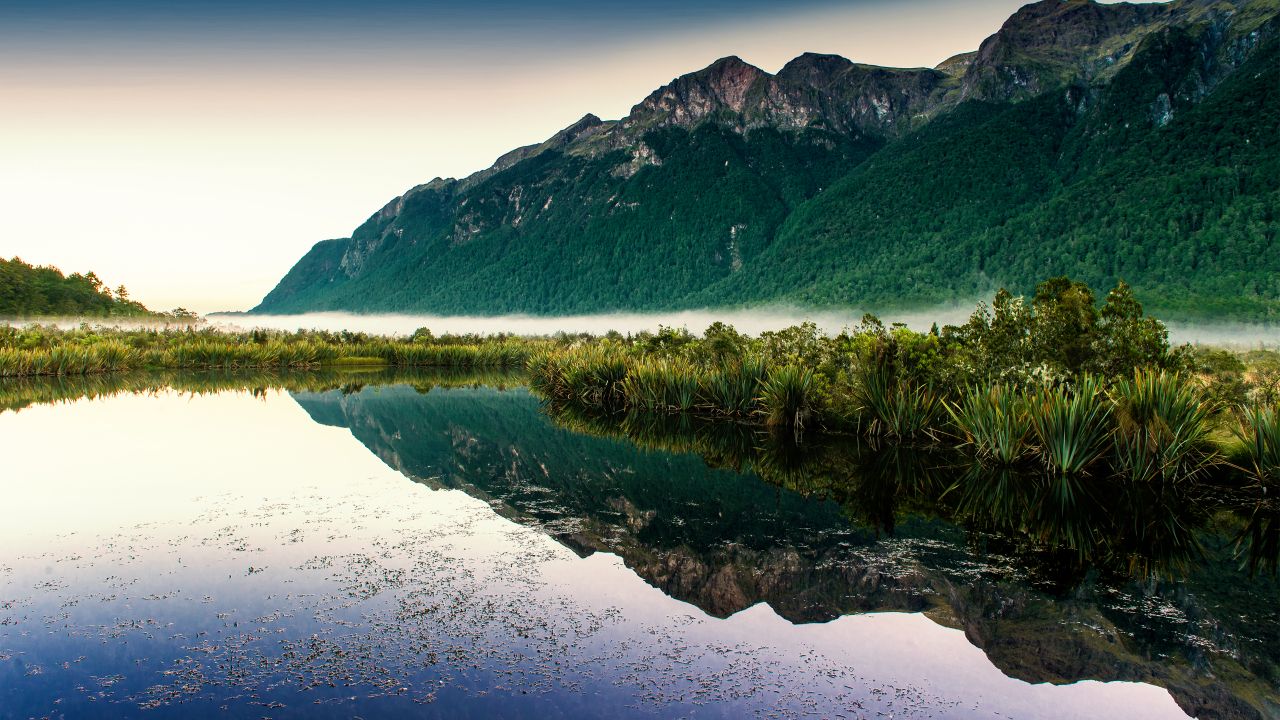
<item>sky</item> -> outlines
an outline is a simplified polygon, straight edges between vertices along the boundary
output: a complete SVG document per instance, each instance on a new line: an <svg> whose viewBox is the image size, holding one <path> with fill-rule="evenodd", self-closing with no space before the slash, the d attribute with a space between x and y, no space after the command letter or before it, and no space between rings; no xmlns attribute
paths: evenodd
<svg viewBox="0 0 1280 720"><path fill-rule="evenodd" d="M769 2L757 0L596 0L439 2L299 0L162 2L158 0L0 0L0 255L77 272L92 271L153 309L241 310L253 307L316 241L346 235L403 190L436 177L461 177L484 168L509 149L541 141L589 112L606 119L622 117L653 89L728 54L773 72L804 51L835 53L859 62L900 67L932 66L957 53L974 49L1023 3L1015 1L868 0Z"/></svg>

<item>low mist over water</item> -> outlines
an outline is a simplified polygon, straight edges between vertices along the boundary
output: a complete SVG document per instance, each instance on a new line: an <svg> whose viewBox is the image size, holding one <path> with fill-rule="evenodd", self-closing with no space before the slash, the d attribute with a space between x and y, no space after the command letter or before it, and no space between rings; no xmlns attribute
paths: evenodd
<svg viewBox="0 0 1280 720"><path fill-rule="evenodd" d="M210 315L209 322L234 329L266 328L288 330L311 329L360 331L379 334L412 334L417 328L428 327L437 335L475 333L486 335L501 333L534 336L584 332L601 335L613 330L624 333L658 330L660 326L683 328L698 334L717 321L733 325L739 331L750 334L780 329L811 320L826 332L834 334L859 323L864 315L863 310L807 310L791 307L773 306L753 309L675 311L650 313L622 313L568 316L538 316L518 315L496 316L362 315L343 313L313 313L297 315ZM973 305L958 305L932 310L878 315L884 323L901 322L916 330L928 330L935 321L940 325L963 323L973 311Z"/></svg>
<svg viewBox="0 0 1280 720"><path fill-rule="evenodd" d="M518 315L496 316L368 315L335 312L292 315L246 315L214 314L207 318L212 325L229 329L265 328L285 330L316 329L335 331L346 330L388 335L407 335L424 326L437 335L474 333L484 335L503 333L531 336L551 335L558 332L604 334L613 329L624 334L658 330L660 326L683 328L699 334L715 321L726 322L742 332L754 335L812 321L824 332L835 334L860 322L864 314L863 310L808 310L792 307L775 306L757 309L699 310L647 313L624 313L568 316L538 316ZM1225 346L1243 349L1280 346L1280 325L1233 323L1189 323L1167 322L1171 342ZM942 306L928 310L876 313L885 324L902 323L913 330L926 331L935 323L939 326L963 324L978 305L976 300L971 303Z"/></svg>
<svg viewBox="0 0 1280 720"><path fill-rule="evenodd" d="M348 331L382 335L412 335L418 328L428 327L435 335L456 334L547 336L562 332L602 335L612 330L624 333L655 332L662 326L687 329L698 335L717 320L731 325L741 332L753 335L813 321L824 333L835 334L859 324L866 311L854 309L807 310L794 307L772 306L754 309L708 310L556 316L507 315L503 316L450 316L329 312L285 315L210 314L203 325L174 319L104 318L43 318L38 321L0 317L0 325L22 326L36 323L68 330L84 324L128 330L147 329L180 329L193 326L238 331L255 329ZM1204 344L1243 350L1280 347L1280 325L1242 323L1226 321L1217 323L1166 322L1171 344ZM901 323L916 331L928 331L932 325L959 325L967 321L978 303L948 305L926 310L874 313L886 325Z"/></svg>

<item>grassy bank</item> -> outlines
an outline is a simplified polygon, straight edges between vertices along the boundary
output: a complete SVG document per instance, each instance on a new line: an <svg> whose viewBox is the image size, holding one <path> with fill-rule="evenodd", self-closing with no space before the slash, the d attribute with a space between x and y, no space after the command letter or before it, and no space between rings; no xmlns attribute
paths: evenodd
<svg viewBox="0 0 1280 720"><path fill-rule="evenodd" d="M22 328L0 327L0 377L61 376L162 369L258 369L313 368L347 365L383 365L396 367L521 368L532 353L549 344L535 339L519 341L504 337L449 336L435 337L426 332L403 338L369 336L363 333L310 331L293 332L265 331L233 333L207 329L140 329L130 330L84 327L68 330L36 326Z"/></svg>
<svg viewBox="0 0 1280 720"><path fill-rule="evenodd" d="M380 385L407 385L423 393L437 387L505 387L522 385L525 379L519 370L491 368L395 368L385 366L337 366L302 370L280 369L259 369L167 370L10 378L0 381L0 412L20 410L33 405L112 397L123 394L144 395L170 390L194 396L239 391L250 391L258 395L274 389L290 392L322 392L339 389L345 394Z"/></svg>
<svg viewBox="0 0 1280 720"><path fill-rule="evenodd" d="M611 413L687 414L787 430L845 433L906 444L941 444L958 448L989 468L1039 466L1061 475L1116 475L1139 481L1185 481L1229 469L1262 486L1280 485L1280 354L1262 351L1238 354L1222 350L1170 347L1164 325L1146 315L1127 287L1120 283L1099 304L1090 288L1063 277L1043 282L1031 300L1000 293L962 325L917 332L902 326L885 326L871 315L837 335L823 334L811 323L750 337L718 322L699 336L666 327L657 333L560 336L553 338L435 336L424 329L409 337L379 337L356 333L256 331L236 334L207 329L0 328L0 378L91 376L134 370L210 370L368 367L527 368L531 387L555 404Z"/></svg>
<svg viewBox="0 0 1280 720"><path fill-rule="evenodd" d="M956 446L987 467L1041 466L1059 475L1117 475L1141 482L1194 480L1208 473L1240 472L1250 481L1267 485L1280 484L1280 426L1275 405L1280 376L1280 354L1259 351L1238 355L1220 350L1169 347L1164 325L1146 315L1122 284L1098 307L1089 288L1062 278L1046 282L1031 303L1001 293L990 306L981 305L966 324L917 333L904 327L885 327L872 317L836 336L825 336L809 325L749 337L715 324L701 337L670 329L640 338L602 338L538 352L529 361L531 386L554 403L598 411L692 414L784 429L850 433L873 439Z"/></svg>

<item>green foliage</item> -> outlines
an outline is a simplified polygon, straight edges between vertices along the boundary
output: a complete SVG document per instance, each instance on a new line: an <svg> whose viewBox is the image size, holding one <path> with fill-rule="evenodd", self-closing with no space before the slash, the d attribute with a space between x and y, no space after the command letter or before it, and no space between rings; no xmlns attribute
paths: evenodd
<svg viewBox="0 0 1280 720"><path fill-rule="evenodd" d="M127 290L121 284L115 294L92 272L83 275L76 273L66 276L55 267L35 267L16 257L10 260L0 259L0 317L82 316L93 317L144 317L152 314L142 304L129 300Z"/></svg>
<svg viewBox="0 0 1280 720"><path fill-rule="evenodd" d="M1205 399L1197 387L1176 374L1140 369L1129 379L1120 379L1112 386L1111 397L1114 404L1116 469L1136 481L1149 481L1159 479L1194 479L1213 462L1215 453L1209 441L1213 418L1218 407Z"/></svg>
<svg viewBox="0 0 1280 720"><path fill-rule="evenodd" d="M66 331L31 325L23 329L9 328L0 335L0 377L18 377L38 375L78 375L139 369L278 368L305 368L336 364L370 363L406 367L476 367L507 368L523 366L530 354L547 343L543 341L516 342L507 338L444 337L429 343L407 339L377 338L354 333L252 331L248 333L229 333L212 330L118 330L87 327Z"/></svg>
<svg viewBox="0 0 1280 720"><path fill-rule="evenodd" d="M1144 316L1144 310L1126 283L1120 281L1108 294L1099 314L1100 321L1094 333L1093 346L1090 350L1089 364L1093 370L1107 376L1125 376L1142 367L1160 367L1169 363L1168 331L1158 320Z"/></svg>
<svg viewBox="0 0 1280 720"><path fill-rule="evenodd" d="M1032 430L1026 399L1015 389L1006 385L996 384L986 388L971 387L966 391L957 405L948 405L948 410L958 431L980 460L1001 466L1014 465L1026 457L1031 449L1029 440Z"/></svg>
<svg viewBox="0 0 1280 720"><path fill-rule="evenodd" d="M1243 446L1244 458L1248 466L1247 470L1254 481L1266 488L1274 488L1280 485L1280 414L1275 407L1252 407L1241 409L1239 424L1235 431Z"/></svg>
<svg viewBox="0 0 1280 720"><path fill-rule="evenodd" d="M760 405L768 426L803 429L811 410L810 398L814 383L814 374L812 369L791 364L787 364L772 369L760 386Z"/></svg>
<svg viewBox="0 0 1280 720"><path fill-rule="evenodd" d="M1043 460L1051 470L1064 475L1072 475L1084 472L1105 453L1110 439L1111 427L1110 409L1101 383L1093 376L1083 376L1072 387L1044 388L1032 399L1029 406L1030 420Z"/></svg>
<svg viewBox="0 0 1280 720"><path fill-rule="evenodd" d="M760 401L760 390L767 377L766 365L758 358L750 357L735 363L722 365L705 376L702 381L702 401L699 406L712 412L738 418L747 418L757 411ZM717 336L707 336L708 350L717 361L722 361L721 347Z"/></svg>
<svg viewBox="0 0 1280 720"><path fill-rule="evenodd" d="M920 437L936 427L937 421L946 414L942 397L928 386L900 377L886 364L864 366L859 373L853 396L857 399L861 426L867 434L898 439L911 439Z"/></svg>

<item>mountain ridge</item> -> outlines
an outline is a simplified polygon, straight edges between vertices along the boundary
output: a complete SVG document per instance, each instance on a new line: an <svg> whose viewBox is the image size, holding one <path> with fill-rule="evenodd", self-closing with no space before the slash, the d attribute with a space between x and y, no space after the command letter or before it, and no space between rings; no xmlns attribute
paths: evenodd
<svg viewBox="0 0 1280 720"><path fill-rule="evenodd" d="M1266 0L1238 3L1182 0L1160 5L1101 5L1089 0L1045 0L1022 7L976 50L928 68L878 68L833 55L804 52L772 75L732 55L655 89L618 121L587 115L544 141L507 152L490 167L460 180L436 178L392 200L345 239L318 242L254 311L295 312L308 310L555 313L655 309L782 301L816 304L924 304L970 294L978 278L1022 287L1037 280L987 265L981 246L1006 221L1099 172L1205 101L1257 52L1275 45L1277 2ZM1038 103L1057 109L1015 124L1044 141L1030 156L1046 167L1003 168L1016 145L999 148L973 133L955 135L974 147L934 171L975 180L991 172L1035 177L1036 190L1013 197L993 184L987 197L965 197L965 202L1005 204L1000 212L936 227L900 242L914 253L947 233L969 249L955 281L869 282L840 263L854 263L878 242L864 221L878 211L870 207L844 226L805 230L809 203L831 205L832 190L952 132L959 118L990 126L982 112L1034 113ZM1059 268L1105 285L1121 269L1154 306L1194 315L1199 289L1184 297L1119 265L1066 257ZM965 215L944 193L891 199L888 206L914 200L919 218L894 217L890 231L904 233L933 215ZM1261 288L1255 301L1227 311L1254 319L1276 315L1280 289ZM1207 216L1225 212L1228 200L1191 198ZM1274 162L1274 149L1265 140L1240 154ZM1275 243L1274 217L1261 220L1264 250ZM1228 156L1203 170L1211 175L1239 161ZM1263 88L1262 117L1272 112L1274 99ZM1204 247L1190 229L1175 241ZM894 185L897 178L866 179L877 187ZM1008 267L1026 266L1026 258L1013 257ZM1075 218L1057 233L1069 238ZM817 241L827 255L807 252ZM1265 197L1274 187L1250 188Z"/></svg>

